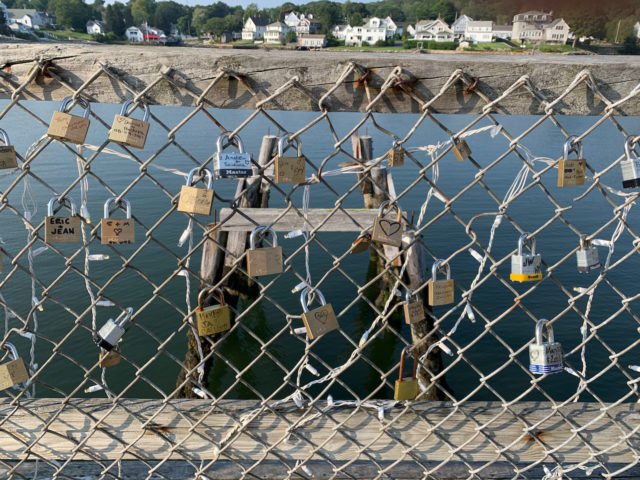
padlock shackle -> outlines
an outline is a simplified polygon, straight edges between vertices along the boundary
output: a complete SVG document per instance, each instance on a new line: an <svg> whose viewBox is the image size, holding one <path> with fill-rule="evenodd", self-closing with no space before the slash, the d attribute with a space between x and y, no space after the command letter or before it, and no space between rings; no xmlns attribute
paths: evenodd
<svg viewBox="0 0 640 480"><path fill-rule="evenodd" d="M554 342L554 336L553 329L549 321L545 319L540 319L536 324L535 335L536 345L542 345L543 341L543 330L546 326L547 336L550 344Z"/></svg>
<svg viewBox="0 0 640 480"><path fill-rule="evenodd" d="M446 273L446 280L450 280L451 276L450 267L448 263L447 262L446 264L444 259L438 259L433 263L432 268L432 281L435 282L437 276L437 272L439 268L444 268Z"/></svg>
<svg viewBox="0 0 640 480"><path fill-rule="evenodd" d="M272 246L277 248L278 244L277 235L274 229L262 225L255 228L252 232L250 236L250 249L255 251L256 247L255 244L256 236L262 231L266 230L266 234L270 233L272 236Z"/></svg>
<svg viewBox="0 0 640 480"><path fill-rule="evenodd" d="M149 107L146 103L141 101L137 101L133 108L128 112L129 106L133 105L133 98L124 102L121 109L120 114L121 116L128 117L135 109L139 107L143 108L143 117L142 121L147 122L149 117L150 111Z"/></svg>
<svg viewBox="0 0 640 480"><path fill-rule="evenodd" d="M392 143L392 149L396 149L399 147L401 147L401 139L398 137L394 137L394 139Z"/></svg>
<svg viewBox="0 0 640 480"><path fill-rule="evenodd" d="M6 342L3 346L2 348L8 352L9 357L13 360L17 360L19 357L18 352L16 348L12 343L8 342Z"/></svg>
<svg viewBox="0 0 640 480"><path fill-rule="evenodd" d="M412 345L408 345L404 347L401 353L399 373L399 379L402 383L403 379L403 372L405 356L406 351L414 347ZM413 355L414 362L413 366L412 379L416 379L417 375L418 355L417 351L414 348Z"/></svg>
<svg viewBox="0 0 640 480"><path fill-rule="evenodd" d="M307 299L308 295L309 287L305 287L301 292L300 296L300 300L303 310L303 312L307 313L308 312ZM326 301L325 298L322 293L319 289L315 289L315 294L319 296L320 302L322 306L326 305Z"/></svg>
<svg viewBox="0 0 640 480"><path fill-rule="evenodd" d="M129 307L124 310L114 321L119 327L123 327L131 318L134 311L132 307Z"/></svg>
<svg viewBox="0 0 640 480"><path fill-rule="evenodd" d="M291 147L292 143L295 142L298 156L301 156L301 147L302 149L301 141L297 137L291 141L291 134L287 132L284 132L278 141L277 148L277 155L282 157L287 149Z"/></svg>
<svg viewBox="0 0 640 480"><path fill-rule="evenodd" d="M5 130L0 128L0 136L3 140L4 144L7 146L11 145L8 134L7 133Z"/></svg>
<svg viewBox="0 0 640 480"><path fill-rule="evenodd" d="M105 202L104 207L104 218L110 218L109 207L111 203L116 203L117 197L111 197ZM126 218L131 220L131 205L129 201L125 198L121 198L117 204L124 204L126 208Z"/></svg>
<svg viewBox="0 0 640 480"><path fill-rule="evenodd" d="M625 151L625 154L627 158L627 160L631 160L632 159L631 155L632 151L635 155L635 146L637 146L640 139L639 137L630 135L626 138L624 147ZM638 158L637 153L634 158Z"/></svg>
<svg viewBox="0 0 640 480"><path fill-rule="evenodd" d="M518 244L518 255L523 255L523 252L524 244L527 239L531 234L529 232L525 232L519 237ZM531 247L531 253L532 255L536 255L536 246L535 237L531 237L529 240Z"/></svg>
<svg viewBox="0 0 640 480"><path fill-rule="evenodd" d="M581 235L580 238L580 248L583 249L591 246L591 241L586 238L586 235Z"/></svg>
<svg viewBox="0 0 640 480"><path fill-rule="evenodd" d="M378 213L378 218L382 218L386 209L396 209L397 211L397 217L396 222L400 222L402 218L402 211L401 209L396 202L391 202L388 200L384 200L386 201L382 202L379 208Z"/></svg>
<svg viewBox="0 0 640 480"><path fill-rule="evenodd" d="M235 145L239 152L240 153L245 153L243 143L239 136L235 135L232 137L228 136L230 132L224 132L217 138L216 142L217 152L222 152L224 149L224 145L223 143L226 138L230 144Z"/></svg>
<svg viewBox="0 0 640 480"><path fill-rule="evenodd" d="M71 216L76 216L77 212L75 204L71 201L69 197L65 196L59 196L57 197L52 197L49 201L47 207L47 216L53 216L53 210L54 202L58 201L62 206L66 200L70 204Z"/></svg>
<svg viewBox="0 0 640 480"><path fill-rule="evenodd" d="M410 298L413 294L416 291L413 289L408 289L405 294L405 303L408 304L409 304L410 300Z"/></svg>
<svg viewBox="0 0 640 480"><path fill-rule="evenodd" d="M218 292L219 305L225 306L224 293L221 287L214 287L210 286L202 289L198 295L198 308L201 312L203 309L203 303L205 296L212 292Z"/></svg>
<svg viewBox="0 0 640 480"><path fill-rule="evenodd" d="M186 186L193 186L193 178L196 173L200 173L202 179L202 174L207 180L207 189L209 190L213 189L213 176L210 170L205 168L203 170L199 167L197 167L191 170L190 169L187 179Z"/></svg>
<svg viewBox="0 0 640 480"><path fill-rule="evenodd" d="M569 136L564 145L563 159L567 160L570 153L572 152L576 153L578 159L583 159L583 146L582 141L578 140L576 136Z"/></svg>
<svg viewBox="0 0 640 480"><path fill-rule="evenodd" d="M90 113L90 102L83 98L84 97L79 96L74 100L73 96L69 96L64 99L59 110L61 112L68 113L66 109L70 102L74 102L84 108L83 118L88 118Z"/></svg>

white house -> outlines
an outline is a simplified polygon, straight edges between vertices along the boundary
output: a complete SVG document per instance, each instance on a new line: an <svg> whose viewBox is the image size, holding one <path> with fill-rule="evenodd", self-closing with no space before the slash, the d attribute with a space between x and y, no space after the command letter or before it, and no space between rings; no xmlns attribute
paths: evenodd
<svg viewBox="0 0 640 480"><path fill-rule="evenodd" d="M133 27L128 27L125 32L126 39L130 42L143 42L144 38L143 33L138 27L132 26Z"/></svg>
<svg viewBox="0 0 640 480"><path fill-rule="evenodd" d="M413 25L408 25L406 28L407 36L412 38L415 36L416 32L416 31Z"/></svg>
<svg viewBox="0 0 640 480"><path fill-rule="evenodd" d="M298 46L305 48L322 48L326 47L327 43L326 36L322 34L303 34L298 37Z"/></svg>
<svg viewBox="0 0 640 480"><path fill-rule="evenodd" d="M492 42L493 21L470 21L467 25L464 38L469 41L476 42Z"/></svg>
<svg viewBox="0 0 640 480"><path fill-rule="evenodd" d="M351 27L348 25L335 25L332 30L332 34L337 40L341 41L345 41L346 39L347 32Z"/></svg>
<svg viewBox="0 0 640 480"><path fill-rule="evenodd" d="M640 38L640 21L639 21L637 22L636 22L633 29L633 33L635 37Z"/></svg>
<svg viewBox="0 0 640 480"><path fill-rule="evenodd" d="M321 23L314 19L313 18L312 14L307 15L301 14L300 19L298 23L295 27L296 33L297 35L306 34L315 34L321 32Z"/></svg>
<svg viewBox="0 0 640 480"><path fill-rule="evenodd" d="M242 30L242 40L259 40L263 39L269 21L265 18L259 17L249 17L246 22Z"/></svg>
<svg viewBox="0 0 640 480"><path fill-rule="evenodd" d="M442 19L439 18L435 20L424 20L416 23L414 39L419 40L430 40L438 42L449 42L454 40L454 33Z"/></svg>
<svg viewBox="0 0 640 480"><path fill-rule="evenodd" d="M362 46L363 42L369 45L373 45L379 41L385 41L387 37L387 31L384 25L379 27L379 19L376 18L377 21L373 21L369 20L365 25L357 27L348 27L345 34L345 45L350 46Z"/></svg>
<svg viewBox="0 0 640 480"><path fill-rule="evenodd" d="M265 43L277 44L284 43L286 35L288 31L293 29L283 22L275 22L268 25L267 26L263 36Z"/></svg>
<svg viewBox="0 0 640 480"><path fill-rule="evenodd" d="M102 35L106 34L106 25L104 22L95 20L89 20L86 24L86 30L88 34Z"/></svg>
<svg viewBox="0 0 640 480"><path fill-rule="evenodd" d="M552 12L547 13L540 11L530 11L513 16L513 32L512 39L522 41L534 43L565 43L569 37L569 25L561 18L553 21Z"/></svg>
<svg viewBox="0 0 640 480"><path fill-rule="evenodd" d="M398 23L394 22L391 16L387 16L383 21L385 23L387 30L389 33L389 37L392 37L397 34L398 35L402 35L402 25Z"/></svg>
<svg viewBox="0 0 640 480"><path fill-rule="evenodd" d="M40 13L33 9L6 9L8 20L9 18L9 23L17 23L33 29L38 29L45 26L46 24Z"/></svg>
<svg viewBox="0 0 640 480"><path fill-rule="evenodd" d="M511 39L513 34L513 25L493 25L492 36L494 38Z"/></svg>
<svg viewBox="0 0 640 480"><path fill-rule="evenodd" d="M458 38L464 38L465 33L466 29L468 23L474 19L466 15L462 15L455 20L451 25L451 29L454 35Z"/></svg>
<svg viewBox="0 0 640 480"><path fill-rule="evenodd" d="M296 28L300 20L300 18L296 13L295 11L290 11L292 12L287 13L284 18L283 21L286 25L292 28Z"/></svg>
<svg viewBox="0 0 640 480"><path fill-rule="evenodd" d="M385 37L383 40L390 37L393 37L397 29L396 25L389 16L385 19L381 19L377 17L372 17L367 20L363 26L364 28L374 32L380 29L384 30Z"/></svg>
<svg viewBox="0 0 640 480"><path fill-rule="evenodd" d="M569 34L569 26L564 19L560 18L555 20L548 25L545 25L543 29L543 41L550 43L559 43L564 44L568 40Z"/></svg>

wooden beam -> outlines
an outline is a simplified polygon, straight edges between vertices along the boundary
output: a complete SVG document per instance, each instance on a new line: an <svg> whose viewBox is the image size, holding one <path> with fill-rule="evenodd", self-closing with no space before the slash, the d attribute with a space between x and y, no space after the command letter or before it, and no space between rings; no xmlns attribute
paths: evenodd
<svg viewBox="0 0 640 480"><path fill-rule="evenodd" d="M418 54L414 52L340 52L331 51L301 52L272 49L253 50L113 45L43 44L3 44L0 66L0 99L10 99L14 89L26 79L40 60L45 67L23 92L23 99L59 101L72 93L54 77L59 77L72 89L78 89L102 64L107 70L83 90L83 95L96 102L119 103L132 96L125 85L139 92L162 76L162 80L148 92L147 99L152 104L194 106L221 68L240 74L241 79L225 77L204 95L205 106L235 109L251 109L296 75L301 89L295 86L263 106L268 109L285 110L320 111L318 100L330 90L352 61L359 66L324 102L329 111L365 111L370 99L377 95L380 87L397 66L402 67L404 83L389 90L372 111L394 113L420 112L421 105L401 88L410 86L421 101L433 99L457 69L465 73L470 82L479 79L475 90L493 101L526 74L533 86L550 102L560 97L581 70L588 69L602 94L614 102L626 96L638 85L640 77L640 58L631 56L450 54ZM487 103L459 80L432 104L432 111L443 113L479 113ZM578 87L555 106L556 113L575 115L600 115L607 105L582 82ZM495 111L510 114L544 114L544 105L522 86L502 101ZM620 106L619 111L629 115L640 115L640 103L637 98ZM367 93L364 83L359 81L363 72L367 72Z"/></svg>
<svg viewBox="0 0 640 480"><path fill-rule="evenodd" d="M607 463L634 463L638 453L621 438L628 437L633 445L637 444L637 435L634 431L640 423L639 406L634 403L609 406L605 415L598 403L574 403L558 408L559 412L554 414L550 404L542 402L522 402L510 406L507 413L499 402L468 402L456 408L450 402L412 402L411 409L405 410L399 406L387 412L387 418L381 422L375 409L335 408L293 430L289 441L283 441L289 427L307 411L292 405L265 410L228 439L228 447L220 455L220 460L242 461L257 460L266 452L266 444L274 449L264 460L280 458L293 462L311 457L314 446L323 445L311 460L343 462L351 460L378 461L413 460L403 453L411 446L413 459L426 464L445 460L473 462L509 461L516 464L535 462L584 462L597 452L600 461ZM261 404L253 401L222 400L211 412L211 400L147 400L121 399L116 407L109 399L72 399L63 404L58 398L25 400L12 407L10 398L0 401L0 461L12 461L24 458L27 444L31 453L46 459L61 461L68 459L79 444L74 460L92 460L135 459L137 455L149 461L165 459L199 461L217 458L217 446L238 423L239 418ZM358 452L366 444L367 456ZM555 450L552 457L545 454L545 450ZM524 428L539 423L531 432ZM152 424L142 426L153 415ZM454 455L449 444L459 449ZM477 429L477 425L485 425L481 433ZM104 418L101 424L96 426L97 419Z"/></svg>
<svg viewBox="0 0 640 480"><path fill-rule="evenodd" d="M238 208L237 211L229 208L223 208L220 212L221 229L225 231L251 231L258 225L269 225L274 222L272 228L278 232L288 232L303 228L305 220L296 210L289 210L280 218L285 209L268 208ZM306 219L310 230L320 225L319 231L326 232L360 232L372 226L374 221L378 214L378 209L352 209L338 210L332 213L332 209L309 209Z"/></svg>

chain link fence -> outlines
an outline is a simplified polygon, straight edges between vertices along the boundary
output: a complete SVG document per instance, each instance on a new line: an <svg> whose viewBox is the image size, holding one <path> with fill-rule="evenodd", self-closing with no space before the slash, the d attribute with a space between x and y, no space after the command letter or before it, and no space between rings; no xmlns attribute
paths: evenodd
<svg viewBox="0 0 640 480"><path fill-rule="evenodd" d="M608 100L588 70L579 72L560 97L549 99L526 76L490 99L477 88L478 80L457 69L428 100L400 66L383 79L351 61L320 97L294 76L265 92L249 76L220 68L204 91L189 89L189 78L176 79L160 68L154 81L133 87L115 67L100 66L77 88L49 62L36 62L26 79L5 74L0 82L12 99L3 103L0 125L16 143L17 167L2 156L2 266L0 301L5 313L1 378L5 387L0 418L0 468L3 478L542 478L620 477L637 475L638 439L638 241L635 190L622 188L621 163L634 156L638 119L621 116L618 109L637 100L640 84L622 99ZM103 76L135 106L150 106L145 149L120 146L108 140L115 106L93 103L87 90ZM30 88L43 76L69 93L72 112L82 118L82 103L88 102L89 135L75 144L46 135L56 104L31 101ZM223 133L252 154L252 176L235 180L216 178L208 191L206 169L216 171L216 139ZM249 233L260 226L272 227L284 257L263 262L270 275L249 276ZM440 116L432 107L446 92L458 87L484 105L481 115ZM253 111L225 111L207 97L220 81L230 79L256 103ZM600 117L559 117L555 109L582 88L606 105ZM525 92L542 104L544 115L514 118L495 113L504 99ZM344 85L364 90L368 103L354 114L333 114L331 95ZM278 140L288 133L286 158L303 157L304 181L277 183L286 167L278 163ZM529 354L539 319L546 318L564 352ZM415 115L385 115L374 112L392 96L407 96L421 107ZM306 96L317 111L306 113L278 112L274 105L293 93ZM192 107L160 106L172 88L188 93ZM200 337L197 313L210 307L216 326ZM314 320L302 310L316 308L323 299L334 308ZM126 199L135 236L118 241L128 217ZM557 369L556 375L536 375L530 365ZM18 357L24 360L26 371L6 366ZM108 355L93 342L94 336L116 352ZM379 215L377 209L387 200L394 214ZM624 180L640 177L632 161ZM125 328L101 329L111 317ZM72 217L66 197L74 203L77 216ZM410 356L416 359L413 382Z"/></svg>

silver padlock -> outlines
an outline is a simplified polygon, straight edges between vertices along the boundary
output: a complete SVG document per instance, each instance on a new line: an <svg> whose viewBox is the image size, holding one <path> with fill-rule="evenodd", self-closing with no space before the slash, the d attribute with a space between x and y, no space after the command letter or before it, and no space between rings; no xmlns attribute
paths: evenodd
<svg viewBox="0 0 640 480"><path fill-rule="evenodd" d="M529 371L534 374L550 374L562 372L564 368L563 363L563 354L561 344L554 341L553 329L547 319L541 319L536 323L535 336L535 343L529 345L529 359L530 357ZM546 326L548 342L543 342L543 330Z"/></svg>
<svg viewBox="0 0 640 480"><path fill-rule="evenodd" d="M520 282L542 280L542 272L541 255L536 253L536 247L535 238L530 238L531 248L531 254L525 254L523 251L524 244L527 238L530 234L525 232L520 237L518 243L518 253L511 256L511 271L510 280Z"/></svg>
<svg viewBox="0 0 640 480"><path fill-rule="evenodd" d="M125 330L124 325L130 320L133 313L133 307L128 307L125 312L119 315L116 319L117 320L109 319L93 338L94 342L100 347L107 351L109 351L113 349L124 334Z"/></svg>
<svg viewBox="0 0 640 480"><path fill-rule="evenodd" d="M591 244L590 240L587 240L583 235L580 240L580 249L576 252L577 266L578 273L588 273L593 270L600 268L600 263L597 248Z"/></svg>
<svg viewBox="0 0 640 480"><path fill-rule="evenodd" d="M625 150L626 160L621 161L622 177L623 179L622 184L623 188L634 188L640 186L640 159L636 153L635 148L638 144L639 137L628 136L625 142Z"/></svg>
<svg viewBox="0 0 640 480"><path fill-rule="evenodd" d="M239 178L248 177L253 174L250 154L244 152L243 144L239 136L235 135L233 138L229 139L229 133L225 132L219 136L216 142L217 150L214 162L214 174L216 178ZM233 144L238 148L238 153L224 153L224 140L228 140L229 144Z"/></svg>

